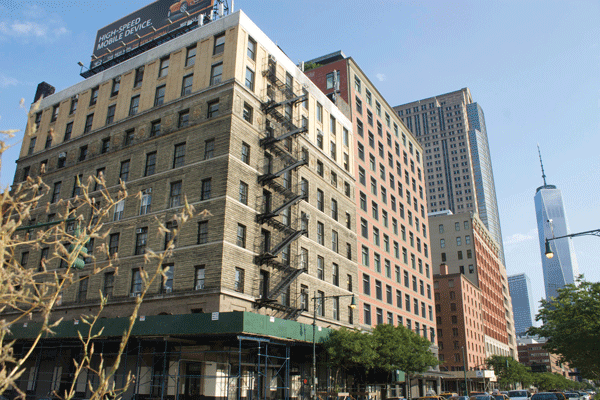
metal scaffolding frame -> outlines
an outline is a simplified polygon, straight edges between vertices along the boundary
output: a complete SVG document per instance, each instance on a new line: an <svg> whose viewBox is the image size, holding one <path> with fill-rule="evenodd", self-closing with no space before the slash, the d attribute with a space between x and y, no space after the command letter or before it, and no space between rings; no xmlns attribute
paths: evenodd
<svg viewBox="0 0 600 400"><path fill-rule="evenodd" d="M244 335L213 336L188 337L132 337L125 346L121 364L113 378L116 389L123 388L127 382L128 372L134 374L137 378L122 396L123 400L183 400L206 399L247 400L290 399L291 389L290 381L291 349L295 342L263 337ZM80 362L83 355L83 344L74 338L66 340L46 339L41 341L28 363L26 371L16 383L31 398L62 395L75 379L76 398L89 398L89 385L94 388L98 386L98 376L87 371L80 377L74 377L73 360ZM105 363L104 368L109 368L111 360L119 346L120 338L113 337L94 340L95 353L92 359L94 369L99 367L101 356ZM33 343L21 341L19 354L23 355ZM206 395L202 390L213 390L213 395ZM190 394L191 385L197 385Z"/></svg>

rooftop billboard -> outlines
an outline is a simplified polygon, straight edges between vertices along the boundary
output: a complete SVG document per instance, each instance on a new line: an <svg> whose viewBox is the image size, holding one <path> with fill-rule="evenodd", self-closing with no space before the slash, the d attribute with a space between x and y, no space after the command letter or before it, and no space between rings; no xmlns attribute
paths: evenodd
<svg viewBox="0 0 600 400"><path fill-rule="evenodd" d="M94 46L92 66L95 66L123 54L128 50L155 39L173 30L197 21L201 14L209 13L214 4L214 0L158 0L101 29L97 33L96 40Z"/></svg>

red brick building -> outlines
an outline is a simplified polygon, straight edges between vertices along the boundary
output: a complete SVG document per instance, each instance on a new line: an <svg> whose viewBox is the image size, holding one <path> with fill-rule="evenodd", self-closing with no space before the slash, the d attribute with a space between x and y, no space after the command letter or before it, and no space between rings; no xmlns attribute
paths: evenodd
<svg viewBox="0 0 600 400"><path fill-rule="evenodd" d="M439 275L434 275L434 285L437 331L437 336L441 369L452 371L458 371L475 369L485 363L485 325L482 320L483 316L482 309L482 291L461 273L448 274L448 265L441 264Z"/></svg>
<svg viewBox="0 0 600 400"><path fill-rule="evenodd" d="M549 352L548 350L543 348L546 341L545 339L525 337L517 339L519 357L519 361L524 365L532 368L532 372L550 372L562 375L568 379L577 380L575 372L575 369L569 367L568 363L560 363L560 356Z"/></svg>
<svg viewBox="0 0 600 400"><path fill-rule="evenodd" d="M394 111L351 57L347 57L340 51L311 61L304 65L317 67L304 72L352 121L354 133L355 172L357 179L355 197L357 205L358 268L359 274L360 309L359 323L368 327L383 323L402 324L435 343L435 332L431 261L429 250L428 226L422 148Z"/></svg>

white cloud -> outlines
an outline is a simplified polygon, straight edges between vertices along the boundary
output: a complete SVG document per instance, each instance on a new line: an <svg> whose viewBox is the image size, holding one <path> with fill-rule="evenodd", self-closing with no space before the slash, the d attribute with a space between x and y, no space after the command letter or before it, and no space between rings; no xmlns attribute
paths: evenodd
<svg viewBox="0 0 600 400"><path fill-rule="evenodd" d="M64 25L64 23L60 17L49 13L40 7L35 6L26 12L18 9L13 10L14 18L10 15L6 18L0 19L0 38L9 39L20 39L25 40L32 39L38 41L52 41L69 33L68 29Z"/></svg>
<svg viewBox="0 0 600 400"><path fill-rule="evenodd" d="M385 81L386 79L386 75L381 73L377 73L379 74L376 74L376 78L381 82Z"/></svg>
<svg viewBox="0 0 600 400"><path fill-rule="evenodd" d="M11 86L15 86L19 83L17 79L6 76L2 73L0 71L0 88L5 88Z"/></svg>
<svg viewBox="0 0 600 400"><path fill-rule="evenodd" d="M504 245L507 246L519 244L521 243L530 241L536 239L536 238L535 234L538 232L536 230L532 230L525 234L521 233L516 233L504 239Z"/></svg>

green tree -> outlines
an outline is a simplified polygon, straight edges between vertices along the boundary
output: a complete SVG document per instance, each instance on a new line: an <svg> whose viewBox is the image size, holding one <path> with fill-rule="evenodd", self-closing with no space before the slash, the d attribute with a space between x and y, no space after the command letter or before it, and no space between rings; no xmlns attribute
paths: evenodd
<svg viewBox="0 0 600 400"><path fill-rule="evenodd" d="M384 324L380 324L369 334L343 328L332 332L324 346L329 356L329 366L335 369L336 386L339 382L339 373L343 371L351 375L361 383L366 382L367 376L375 380L379 377L385 376L388 383L392 373L397 370L401 370L409 375L425 371L429 368L438 364L437 360L430 351L431 342L408 329L403 326L395 326Z"/></svg>
<svg viewBox="0 0 600 400"><path fill-rule="evenodd" d="M394 326L386 324L379 324L373 331L373 339L375 343L376 358L375 363L378 368L386 372L390 373L396 370L401 370L410 375L415 373L424 372L430 367L438 365L438 361L434 355L430 351L431 342L425 338L417 334L403 326Z"/></svg>
<svg viewBox="0 0 600 400"><path fill-rule="evenodd" d="M576 284L570 284L559 290L558 296L548 301L542 299L542 305L536 317L536 321L541 321L543 325L539 327L533 327L529 329L528 334L547 338L544 348L561 356L561 361L579 369L583 377L593 380L600 380L600 283L585 282L581 276Z"/></svg>
<svg viewBox="0 0 600 400"><path fill-rule="evenodd" d="M525 366L514 359L515 358L495 355L485 360L486 364L494 370L501 388L508 388L513 384L517 382L521 382L523 386L528 386L532 381L531 374Z"/></svg>
<svg viewBox="0 0 600 400"><path fill-rule="evenodd" d="M336 386L339 384L340 372L351 374L359 381L364 381L366 371L371 370L374 366L376 356L374 348L374 343L371 339L370 335L356 330L351 330L344 328L332 332L328 338L323 344L328 356L328 362L330 367L334 369L335 373L335 382Z"/></svg>

